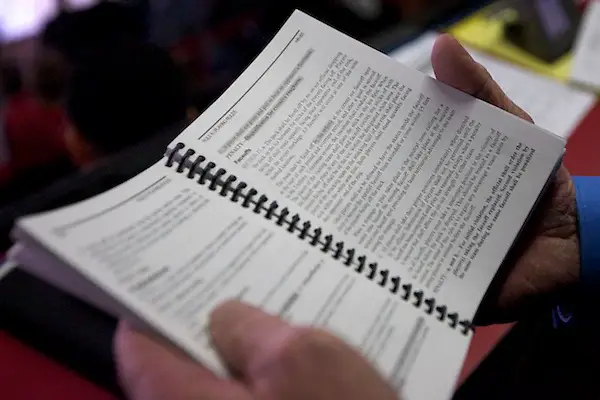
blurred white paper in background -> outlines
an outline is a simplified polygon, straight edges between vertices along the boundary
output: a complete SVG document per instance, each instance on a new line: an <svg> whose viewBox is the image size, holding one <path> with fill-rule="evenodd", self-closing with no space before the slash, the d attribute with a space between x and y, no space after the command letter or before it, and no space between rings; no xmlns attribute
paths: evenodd
<svg viewBox="0 0 600 400"><path fill-rule="evenodd" d="M571 80L592 88L597 91L600 91L600 2L595 1L590 3L586 10L575 45L573 66L571 73Z"/></svg>
<svg viewBox="0 0 600 400"><path fill-rule="evenodd" d="M549 78L538 75L533 72L473 50L468 49L473 58L486 67L493 77L512 100L531 115L537 125L558 135L567 138L589 111L596 101L595 95L578 89L567 86ZM433 77L434 75L430 59L431 51L438 34L434 32L428 32L411 42L395 50L388 55L395 59Z"/></svg>

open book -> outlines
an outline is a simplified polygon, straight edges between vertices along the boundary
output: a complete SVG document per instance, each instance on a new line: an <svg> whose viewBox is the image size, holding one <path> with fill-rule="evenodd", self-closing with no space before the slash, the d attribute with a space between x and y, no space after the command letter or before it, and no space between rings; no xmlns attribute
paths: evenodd
<svg viewBox="0 0 600 400"><path fill-rule="evenodd" d="M487 287L512 246L563 154L565 140L402 65L300 12L296 11L263 52L214 104L165 149L164 160L119 187L82 203L20 220L13 233L18 241L10 256L30 272L111 313L154 330L217 373L228 373L212 347L206 328L208 315L215 305L229 298L240 299L297 324L306 324L332 331L360 350L406 399L442 399L450 397L473 331L471 321Z"/></svg>

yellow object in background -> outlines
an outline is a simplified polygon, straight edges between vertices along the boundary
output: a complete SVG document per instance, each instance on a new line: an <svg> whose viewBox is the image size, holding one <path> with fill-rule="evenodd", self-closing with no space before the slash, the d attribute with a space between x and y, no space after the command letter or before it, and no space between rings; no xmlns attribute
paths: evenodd
<svg viewBox="0 0 600 400"><path fill-rule="evenodd" d="M570 75L572 60L572 53L570 52L553 63L547 63L509 42L504 36L504 25L514 17L510 11L492 14L489 9L484 9L452 25L447 31L463 43L479 49L511 62L531 69L541 74L553 77L562 81L567 81Z"/></svg>

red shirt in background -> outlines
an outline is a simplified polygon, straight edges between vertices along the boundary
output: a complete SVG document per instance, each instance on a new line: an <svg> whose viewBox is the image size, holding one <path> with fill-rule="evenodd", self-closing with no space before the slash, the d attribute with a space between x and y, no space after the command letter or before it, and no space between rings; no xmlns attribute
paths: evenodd
<svg viewBox="0 0 600 400"><path fill-rule="evenodd" d="M5 104L5 131L6 141L10 152L9 171L13 174L29 169L42 166L65 157L67 153L63 138L66 122L66 116L62 108L56 105L49 105L43 104L27 93L21 93L10 98Z"/></svg>

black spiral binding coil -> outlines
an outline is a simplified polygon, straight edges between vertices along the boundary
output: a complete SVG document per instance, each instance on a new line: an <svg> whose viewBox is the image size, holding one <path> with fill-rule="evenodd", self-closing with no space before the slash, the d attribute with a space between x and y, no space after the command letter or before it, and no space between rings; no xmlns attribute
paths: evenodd
<svg viewBox="0 0 600 400"><path fill-rule="evenodd" d="M416 290L412 283L404 283L400 276L392 276L388 269L380 269L377 262L369 263L364 255L357 255L354 248L346 249L344 242L336 242L333 236L324 233L320 227L314 228L310 221L303 221L299 214L292 214L288 208L281 208L276 201L269 201L268 197L238 180L235 175L227 174L226 170L218 167L214 162L207 160L203 155L198 155L192 160L196 153L193 149L187 149L182 155L181 151L186 148L183 143L177 143L175 147L166 151L166 167L172 167L177 164L176 171L180 173L187 171L186 176L190 179L198 178L197 182L202 185L207 185L209 190L214 191L218 189L221 196L226 197L231 194L230 200L236 203L241 203L242 207L251 209L254 213L261 214L268 220L274 221L275 225L282 226L287 225L286 230L292 234L296 233L301 240L306 240L312 246L319 248L322 252L330 254L348 268L353 267L355 272L364 276L384 288L388 288L390 292L406 302L434 317L441 323L447 323L451 329L460 329L462 334L468 335L474 328L470 320L460 318L457 312L449 312L446 305L438 304L434 297L426 297L422 290Z"/></svg>

